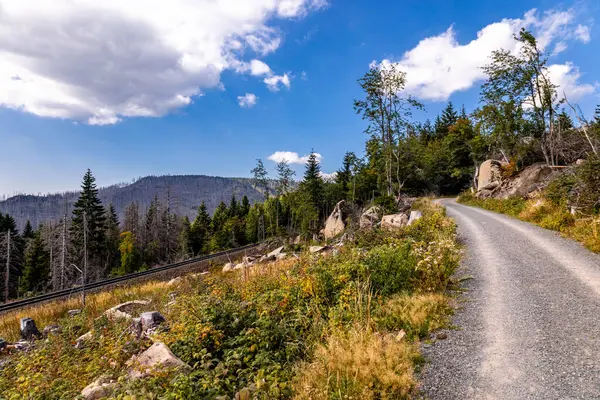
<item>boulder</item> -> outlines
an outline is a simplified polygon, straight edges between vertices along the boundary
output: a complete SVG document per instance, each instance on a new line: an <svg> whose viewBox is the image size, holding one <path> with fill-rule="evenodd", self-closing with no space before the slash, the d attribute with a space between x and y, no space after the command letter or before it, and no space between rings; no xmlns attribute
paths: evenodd
<svg viewBox="0 0 600 400"><path fill-rule="evenodd" d="M36 325L34 320L31 318L20 318L20 332L22 339L27 340L31 340L41 338L42 336Z"/></svg>
<svg viewBox="0 0 600 400"><path fill-rule="evenodd" d="M396 199L396 203L399 213L404 213L411 209L412 206L416 199L415 197L410 197L406 195L402 194L400 194Z"/></svg>
<svg viewBox="0 0 600 400"><path fill-rule="evenodd" d="M501 163L496 160L485 160L481 165L479 169L477 180L477 186L478 190L482 190L484 187L493 182L498 182L502 180L501 171Z"/></svg>
<svg viewBox="0 0 600 400"><path fill-rule="evenodd" d="M345 201L343 200L337 203L333 211L326 221L325 226L322 232L326 240L334 237L340 234L345 230L346 226L344 219L344 214L343 209L345 205Z"/></svg>
<svg viewBox="0 0 600 400"><path fill-rule="evenodd" d="M73 317L77 315L81 314L82 310L80 309L72 309L74 310L70 310L66 313L71 317Z"/></svg>
<svg viewBox="0 0 600 400"><path fill-rule="evenodd" d="M89 400L95 400L104 398L109 396L113 394L114 390L118 387L118 383L110 378L103 376L98 379L87 386L82 390L81 395L84 399Z"/></svg>
<svg viewBox="0 0 600 400"><path fill-rule="evenodd" d="M79 349L83 347L87 341L90 341L93 337L93 335L91 331L90 331L76 339L75 346L75 348Z"/></svg>
<svg viewBox="0 0 600 400"><path fill-rule="evenodd" d="M145 312L140 315L140 320L142 331L146 332L146 331L157 328L162 324L166 322L166 320L163 315L156 311L152 311L150 312Z"/></svg>
<svg viewBox="0 0 600 400"><path fill-rule="evenodd" d="M544 164L534 164L523 169L518 175L511 179L507 180L499 187L494 195L494 197L506 199L507 198L518 196L528 198L530 194L542 189L553 176L553 169Z"/></svg>
<svg viewBox="0 0 600 400"><path fill-rule="evenodd" d="M412 225L414 223L418 220L422 218L423 215L421 211L411 211L407 225L408 226Z"/></svg>
<svg viewBox="0 0 600 400"><path fill-rule="evenodd" d="M303 236L299 235L293 240L293 244L296 245L300 245L302 241L302 237Z"/></svg>
<svg viewBox="0 0 600 400"><path fill-rule="evenodd" d="M224 265L222 272L226 273L232 271L234 267L234 264L230 262Z"/></svg>
<svg viewBox="0 0 600 400"><path fill-rule="evenodd" d="M123 319L132 319L133 317L131 313L137 306L144 305L149 305L150 303L149 301L141 300L134 300L123 303L111 308L104 313L110 320Z"/></svg>
<svg viewBox="0 0 600 400"><path fill-rule="evenodd" d="M56 334L61 333L62 330L61 329L59 325L53 324L49 324L51 325L47 325L43 330L43 333L44 337L48 337L51 334Z"/></svg>
<svg viewBox="0 0 600 400"><path fill-rule="evenodd" d="M165 344L161 342L156 342L149 348L138 356L132 357L128 362L128 364L131 368L129 372L129 378L133 380L143 378L150 375L155 371L159 371L168 369L187 370L191 370L190 366L175 356Z"/></svg>
<svg viewBox="0 0 600 400"><path fill-rule="evenodd" d="M245 268L246 264L242 263L238 263L233 269L234 270L241 270Z"/></svg>
<svg viewBox="0 0 600 400"><path fill-rule="evenodd" d="M283 246L280 247L272 251L266 255L267 258L274 257L275 257L279 254L282 253L285 247Z"/></svg>
<svg viewBox="0 0 600 400"><path fill-rule="evenodd" d="M409 217L403 213L398 214L386 215L382 218L381 224L381 228L386 229L396 229L405 227L409 221Z"/></svg>
<svg viewBox="0 0 600 400"><path fill-rule="evenodd" d="M359 225L361 229L367 229L371 228L381 221L383 213L383 209L379 206L372 206L362 214L359 221Z"/></svg>
<svg viewBox="0 0 600 400"><path fill-rule="evenodd" d="M176 277L167 282L167 285L172 286L179 285L183 280L183 278L181 277Z"/></svg>

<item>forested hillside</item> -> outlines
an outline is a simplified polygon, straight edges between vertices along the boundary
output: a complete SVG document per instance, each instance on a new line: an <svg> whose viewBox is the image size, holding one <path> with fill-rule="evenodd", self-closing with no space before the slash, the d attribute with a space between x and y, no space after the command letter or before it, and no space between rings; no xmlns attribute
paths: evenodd
<svg viewBox="0 0 600 400"><path fill-rule="evenodd" d="M137 203L140 210L147 210L153 200L157 197L164 202L170 196L173 211L179 215L186 216L191 219L195 216L198 205L202 202L206 203L207 210L212 214L222 200L228 202L234 193L239 199L246 195L252 204L264 196L252 186L250 179L214 177L201 175L174 175L172 176L150 176L142 178L129 185L116 185L99 189L99 197L103 204L113 204L119 218L123 218L126 206L133 202ZM0 202L0 213L9 214L14 218L18 229L23 230L28 219L34 228L46 221L59 221L65 213L65 202L67 214L71 214L73 205L78 198L79 192L68 192L59 194L51 194L43 196L25 195L17 195Z"/></svg>

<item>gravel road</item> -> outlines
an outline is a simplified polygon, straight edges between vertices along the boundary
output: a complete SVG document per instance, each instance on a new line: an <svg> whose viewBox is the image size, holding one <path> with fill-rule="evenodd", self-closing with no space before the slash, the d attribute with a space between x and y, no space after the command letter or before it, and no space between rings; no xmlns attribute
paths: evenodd
<svg viewBox="0 0 600 400"><path fill-rule="evenodd" d="M590 252L577 243L563 238L553 232L498 214L458 204L453 200L442 200L448 214L456 220L460 236L465 244L465 255L459 276L471 276L464 283L465 293L453 320L454 330L447 330L448 338L424 346L424 354L428 362L421 376L423 396L430 399L600 399L600 256Z"/></svg>

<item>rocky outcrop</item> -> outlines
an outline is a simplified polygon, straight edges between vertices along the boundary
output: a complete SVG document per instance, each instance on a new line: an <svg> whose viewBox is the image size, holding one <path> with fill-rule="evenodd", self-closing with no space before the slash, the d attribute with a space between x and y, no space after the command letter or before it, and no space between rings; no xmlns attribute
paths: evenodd
<svg viewBox="0 0 600 400"><path fill-rule="evenodd" d="M191 370L190 366L175 356L165 344L161 342L156 342L149 348L138 356L132 357L128 362L128 364L131 368L128 375L132 380L143 378L157 372L165 370Z"/></svg>
<svg viewBox="0 0 600 400"><path fill-rule="evenodd" d="M542 189L549 181L553 175L553 169L544 164L534 164L522 170L518 175L511 179L503 181L494 197L501 198L506 198L518 196L527 198L531 194Z"/></svg>
<svg viewBox="0 0 600 400"><path fill-rule="evenodd" d="M326 239L330 239L344 232L346 227L345 218L345 201L343 200L337 203L333 211L326 221L325 226L322 232L325 238Z"/></svg>
<svg viewBox="0 0 600 400"><path fill-rule="evenodd" d="M408 226L412 225L413 224L418 220L422 218L423 215L422 212L417 210L418 211L411 211L407 225Z"/></svg>
<svg viewBox="0 0 600 400"><path fill-rule="evenodd" d="M369 229L374 227L380 222L383 215L383 209L379 206L372 206L362 214L359 221L359 225L361 229Z"/></svg>
<svg viewBox="0 0 600 400"><path fill-rule="evenodd" d="M496 160L486 160L480 166L478 175L477 180L477 185L478 191L487 190L488 185L492 184L495 182L499 182L502 180L501 167L501 163Z"/></svg>
<svg viewBox="0 0 600 400"><path fill-rule="evenodd" d="M87 386L82 390L81 395L84 399L89 400L96 400L104 398L112 395L114 391L118 386L117 382L105 376L98 378L98 379Z"/></svg>
<svg viewBox="0 0 600 400"><path fill-rule="evenodd" d="M539 191L544 188L554 175L553 169L545 164L536 164L526 167L515 176L511 178L502 178L500 162L493 160L488 160L481 165L478 178L478 189L476 195L479 198L499 198L504 199L512 197L520 197L529 198L534 193Z"/></svg>
<svg viewBox="0 0 600 400"><path fill-rule="evenodd" d="M409 221L409 217L403 213L398 214L386 215L382 217L381 226L382 229L397 229L405 227Z"/></svg>

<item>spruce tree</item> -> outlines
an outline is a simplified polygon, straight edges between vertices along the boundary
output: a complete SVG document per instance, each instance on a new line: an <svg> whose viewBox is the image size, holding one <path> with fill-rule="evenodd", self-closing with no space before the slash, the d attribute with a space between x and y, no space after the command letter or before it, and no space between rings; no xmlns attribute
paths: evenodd
<svg viewBox="0 0 600 400"><path fill-rule="evenodd" d="M50 275L50 259L48 251L46 249L39 230L37 231L29 244L25 254L25 260L23 274L20 281L19 290L22 295L28 292L43 292L48 286Z"/></svg>
<svg viewBox="0 0 600 400"><path fill-rule="evenodd" d="M95 180L89 168L83 178L82 187L79 198L74 205L72 223L70 229L74 259L81 270L84 264L84 228L86 230L87 244L88 272L86 271L87 281L96 280L105 276L106 272L104 265L104 256L105 234L104 227L106 218L104 208L98 196L98 190L96 186ZM84 226L84 219L86 223Z"/></svg>
<svg viewBox="0 0 600 400"><path fill-rule="evenodd" d="M233 194L231 200L230 199L230 204L228 209L228 213L230 217L233 217L238 216L239 210L239 208L237 200L235 196L235 194Z"/></svg>
<svg viewBox="0 0 600 400"><path fill-rule="evenodd" d="M29 220L27 220L25 227L23 231L22 237L25 239L30 239L34 238L35 234L35 233Z"/></svg>
<svg viewBox="0 0 600 400"><path fill-rule="evenodd" d="M179 251L178 249L179 259L186 260L194 256L194 252L192 247L192 243L191 224L189 218L185 215L181 223L181 227L179 236L178 241Z"/></svg>
<svg viewBox="0 0 600 400"><path fill-rule="evenodd" d="M191 250L194 255L202 254L207 252L210 239L211 227L211 219L204 202L202 202L198 209L198 212L196 217L190 228L190 240ZM219 212L222 212L222 206Z"/></svg>
<svg viewBox="0 0 600 400"><path fill-rule="evenodd" d="M455 124L458 120L458 115L454 108L452 102L448 102L447 106L442 112L441 116L436 119L436 134L438 138L442 138L448 135L450 127Z"/></svg>
<svg viewBox="0 0 600 400"><path fill-rule="evenodd" d="M248 198L245 194L244 197L242 199L240 210L240 216L243 218L247 216L250 210L250 203Z"/></svg>
<svg viewBox="0 0 600 400"><path fill-rule="evenodd" d="M307 163L303 181L302 182L302 189L307 195L311 205L319 212L321 212L321 208L324 200L324 182L321 176L321 170L319 162L314 151L311 151Z"/></svg>

